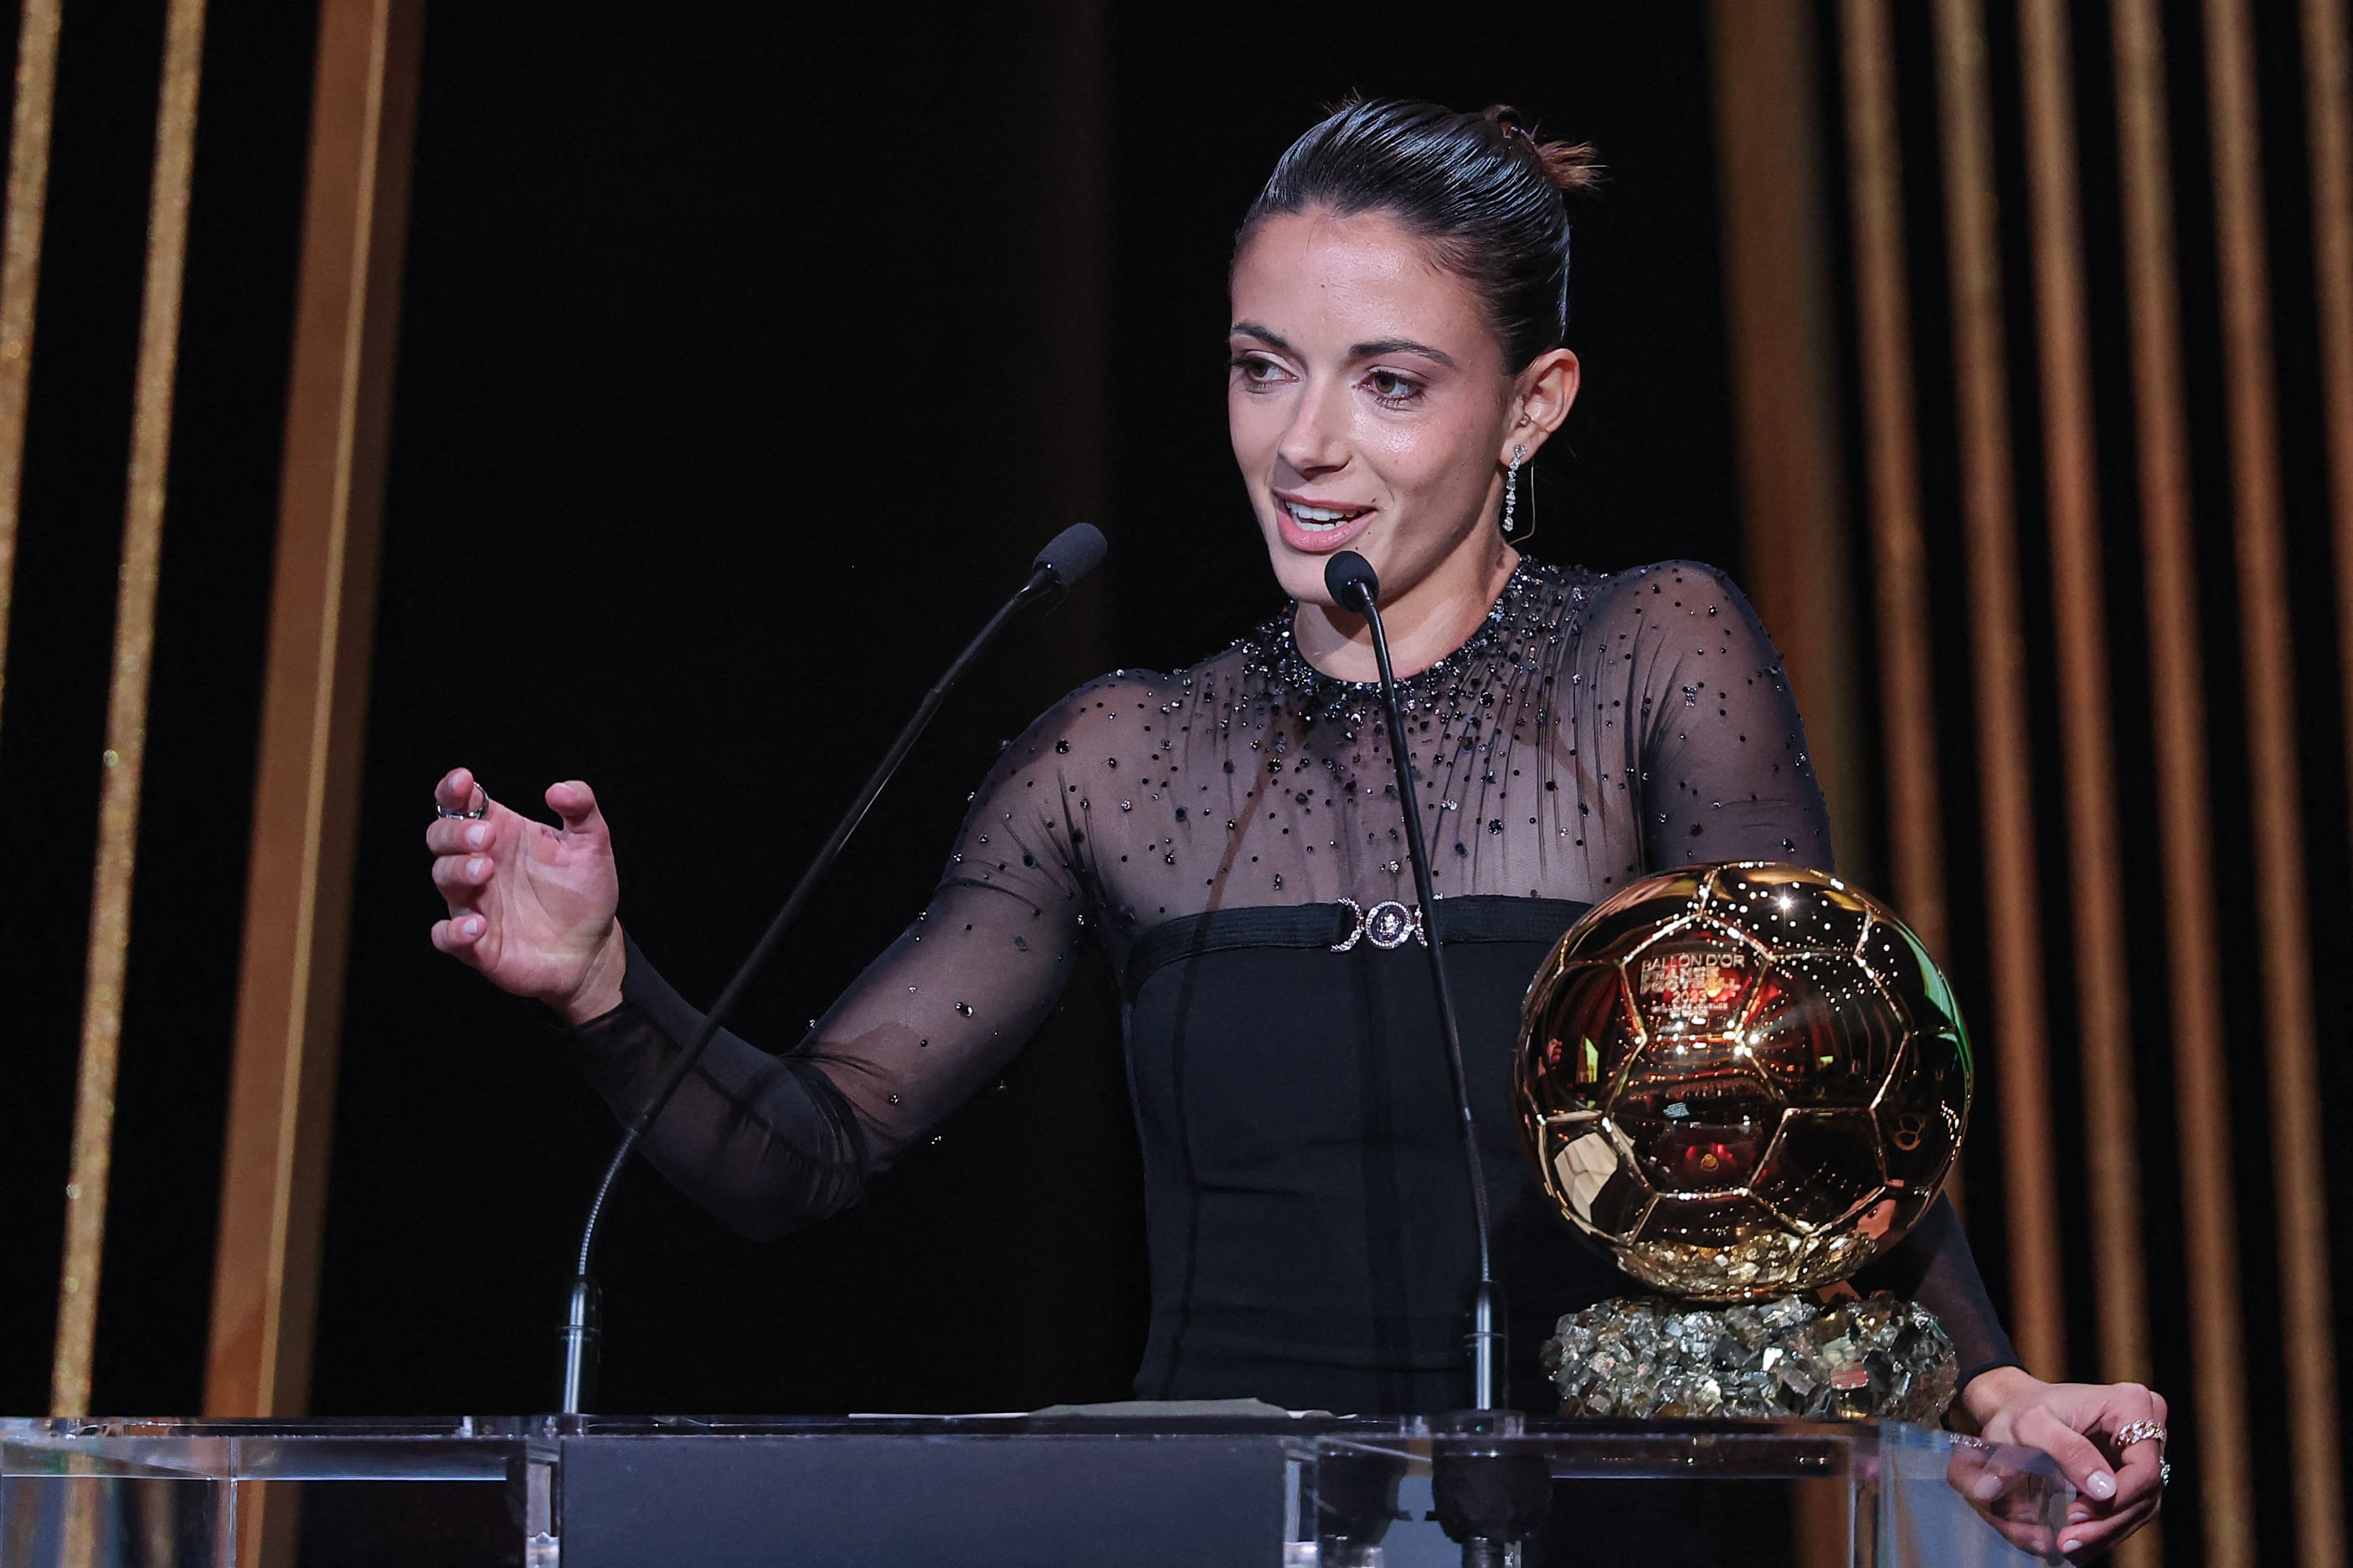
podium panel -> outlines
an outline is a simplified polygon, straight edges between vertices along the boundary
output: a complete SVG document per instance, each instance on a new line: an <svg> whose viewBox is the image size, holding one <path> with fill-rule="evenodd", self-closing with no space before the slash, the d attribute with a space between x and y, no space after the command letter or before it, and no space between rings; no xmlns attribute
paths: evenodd
<svg viewBox="0 0 2353 1568"><path fill-rule="evenodd" d="M1050 1436L932 1436L851 1433L798 1436L587 1436L565 1442L562 1463L565 1568L636 1568L675 1552L705 1568L828 1568L857 1562L969 1564L973 1568L1029 1568L1035 1563L1120 1563L1128 1568L1194 1568L1213 1563L1280 1563L1293 1465L1282 1442L1248 1436L1064 1433Z"/></svg>
<svg viewBox="0 0 2353 1568"><path fill-rule="evenodd" d="M1527 1568L2001 1568L2048 1561L2072 1492L2046 1456L1901 1425L1513 1423L1500 1431L1436 1420L1171 1415L1158 1406L1149 1415L882 1418L518 1417L315 1422L0 1420L0 1568L227 1568L250 1558L256 1500L299 1514L299 1531L273 1519L272 1538L294 1543L280 1568L431 1563L439 1568L615 1568L655 1563L1043 1568L1117 1562L1130 1568L1452 1568L1473 1563Z"/></svg>

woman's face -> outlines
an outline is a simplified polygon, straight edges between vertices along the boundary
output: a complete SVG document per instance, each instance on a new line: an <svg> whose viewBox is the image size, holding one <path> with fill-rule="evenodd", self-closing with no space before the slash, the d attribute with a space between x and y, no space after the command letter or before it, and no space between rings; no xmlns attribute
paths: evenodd
<svg viewBox="0 0 2353 1568"><path fill-rule="evenodd" d="M1566 360L1566 392L1527 423L1529 375L1507 374L1500 345L1468 284L1437 264L1425 244L1384 213L1336 216L1315 210L1264 219L1233 268L1229 407L1231 443L1281 584L1293 599L1329 605L1323 573L1329 556L1345 548L1363 553L1380 577L1384 602L1402 595L1461 551L1492 552L1504 464L1516 445L1533 456L1574 395L1575 360L1565 353L1544 356L1529 371Z"/></svg>

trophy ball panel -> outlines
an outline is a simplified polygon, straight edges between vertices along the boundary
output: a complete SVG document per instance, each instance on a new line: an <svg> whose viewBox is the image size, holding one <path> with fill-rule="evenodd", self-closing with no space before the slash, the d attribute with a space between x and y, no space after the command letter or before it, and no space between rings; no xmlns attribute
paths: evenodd
<svg viewBox="0 0 2353 1568"><path fill-rule="evenodd" d="M1785 1119L1778 1136L1758 1169L1753 1189L1756 1196L1795 1227L1810 1235L1852 1218L1883 1196L1886 1182L1876 1122L1870 1111L1792 1110Z"/></svg>
<svg viewBox="0 0 2353 1568"><path fill-rule="evenodd" d="M1549 1114L1534 1119L1531 1146L1537 1155L1537 1165L1548 1186L1556 1187L1564 1206L1575 1219L1589 1218L1591 1197L1616 1163L1614 1150L1609 1148L1599 1112ZM1592 1144L1596 1136L1601 1138L1601 1145Z"/></svg>
<svg viewBox="0 0 2353 1568"><path fill-rule="evenodd" d="M1776 863L1748 863L1720 867L1710 880L1703 909L1743 931L1774 952L1832 951L1852 953L1857 950L1871 919L1872 906L1868 898L1826 872Z"/></svg>
<svg viewBox="0 0 2353 1568"><path fill-rule="evenodd" d="M1889 1177L1907 1191L1927 1190L1932 1195L1950 1170L1965 1131L1964 1111L1968 1097L1966 1051L1957 1036L1942 1033L1913 1035L1905 1043L1903 1055L1875 1108Z"/></svg>
<svg viewBox="0 0 2353 1568"><path fill-rule="evenodd" d="M1592 909L1573 926L1565 940L1564 955L1572 958L1616 958L1656 933L1662 926L1698 909L1704 889L1705 871L1700 868L1641 879Z"/></svg>
<svg viewBox="0 0 2353 1568"><path fill-rule="evenodd" d="M1782 1107L1768 1083L1725 1041L1653 1041L1630 1067L1611 1104L1611 1117L1636 1153L1644 1177L1660 1193L1713 1193L1736 1191L1748 1184L1782 1120Z"/></svg>
<svg viewBox="0 0 2353 1568"><path fill-rule="evenodd" d="M1959 1008L1947 981L1915 934L1898 921L1883 915L1874 919L1857 953L1862 963L1902 1005L1913 1028L1926 1031L1947 1029L1962 1035Z"/></svg>
<svg viewBox="0 0 2353 1568"><path fill-rule="evenodd" d="M1553 1194L1577 1227L1612 1244L1621 1244L1641 1227L1656 1195L1639 1172L1627 1143L1603 1121L1595 1131L1563 1141L1551 1166Z"/></svg>
<svg viewBox="0 0 2353 1568"><path fill-rule="evenodd" d="M1764 964L1765 954L1736 931L1709 921L1680 921L1633 950L1621 963L1639 1029L1648 1037L1726 1034L1739 1026Z"/></svg>
<svg viewBox="0 0 2353 1568"><path fill-rule="evenodd" d="M1523 1013L1523 1038L1532 1046L1516 1058L1518 1090L1525 1111L1536 1115L1602 1110L1606 1090L1636 1045L1630 1011L1620 968L1612 963L1572 963L1562 967L1530 999Z"/></svg>
<svg viewBox="0 0 2353 1568"><path fill-rule="evenodd" d="M1611 1241L1621 1239L1638 1228L1651 1201L1650 1190L1632 1173L1630 1158L1599 1117L1557 1117L1545 1128L1546 1156L1543 1172L1565 1215L1579 1228Z"/></svg>
<svg viewBox="0 0 2353 1568"><path fill-rule="evenodd" d="M1746 1038L1761 1069L1791 1105L1868 1107L1879 1097L1895 1065L1906 1028L1903 1013L1872 974L1851 955L1804 955L1778 958L1765 977Z"/></svg>

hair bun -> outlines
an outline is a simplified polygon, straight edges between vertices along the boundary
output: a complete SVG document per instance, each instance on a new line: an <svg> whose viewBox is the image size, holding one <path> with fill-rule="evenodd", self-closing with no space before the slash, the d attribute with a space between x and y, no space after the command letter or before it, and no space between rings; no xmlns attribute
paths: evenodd
<svg viewBox="0 0 2353 1568"><path fill-rule="evenodd" d="M1245 217L1236 241L1236 266L1261 224L1274 216L1324 209L1337 216L1382 214L1430 247L1426 258L1454 275L1472 292L1513 374L1563 343L1568 318L1570 216L1562 193L1590 190L1599 175L1589 147L1541 142L1506 105L1472 114L1431 102L1351 98L1299 137L1283 154Z"/></svg>
<svg viewBox="0 0 2353 1568"><path fill-rule="evenodd" d="M1507 146L1514 141L1521 142L1534 154L1549 180L1564 195L1583 194L1596 189L1601 183L1603 167L1598 161L1594 148L1590 142L1569 143L1558 141L1540 142L1514 107L1497 103L1484 110L1483 118L1500 128Z"/></svg>

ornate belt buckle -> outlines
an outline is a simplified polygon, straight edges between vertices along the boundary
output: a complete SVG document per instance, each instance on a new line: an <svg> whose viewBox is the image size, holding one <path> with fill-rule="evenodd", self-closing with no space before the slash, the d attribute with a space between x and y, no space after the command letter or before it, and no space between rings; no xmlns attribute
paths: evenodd
<svg viewBox="0 0 2353 1568"><path fill-rule="evenodd" d="M1395 900L1383 900L1367 910L1350 898L1337 900L1348 910L1353 919L1353 928L1344 941L1332 945L1331 951L1342 953L1352 950L1360 940L1368 940L1374 947L1386 951L1399 948L1409 939L1429 945L1420 911Z"/></svg>

